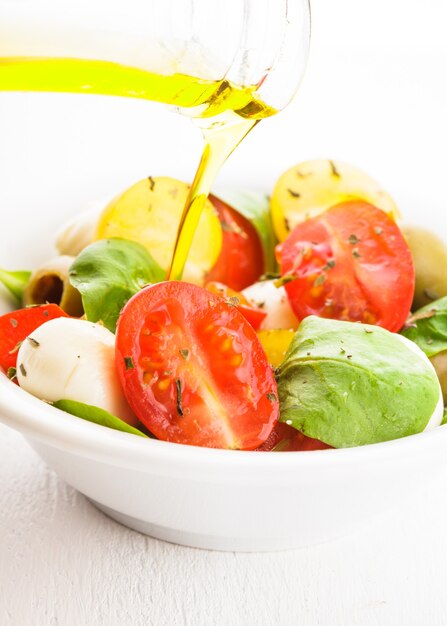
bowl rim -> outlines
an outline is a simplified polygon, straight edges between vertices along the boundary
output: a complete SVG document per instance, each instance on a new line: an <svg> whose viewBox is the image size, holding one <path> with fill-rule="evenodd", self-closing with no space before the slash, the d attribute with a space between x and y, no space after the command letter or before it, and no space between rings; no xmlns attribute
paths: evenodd
<svg viewBox="0 0 447 626"><path fill-rule="evenodd" d="M414 455L415 451L424 449L436 439L439 441L441 436L447 437L447 423L431 430L398 439L356 447L270 454L265 452L216 449L180 444L153 439L147 439L92 423L62 411L31 395L8 379L4 373L0 371L0 420L10 427L22 433L25 437L59 450L108 464L141 471L153 470L155 466L170 473L188 468L201 474L206 470L209 479L223 470L233 475L239 471L263 473L265 478L279 472L283 474L297 468L334 467L345 464L354 465L380 459L384 461L400 455Z"/></svg>

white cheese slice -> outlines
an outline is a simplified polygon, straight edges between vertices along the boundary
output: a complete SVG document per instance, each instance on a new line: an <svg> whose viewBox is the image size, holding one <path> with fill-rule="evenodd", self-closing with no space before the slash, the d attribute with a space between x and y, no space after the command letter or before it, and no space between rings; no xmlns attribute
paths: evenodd
<svg viewBox="0 0 447 626"><path fill-rule="evenodd" d="M135 425L137 421L124 396L115 366L115 336L103 326L86 321L72 318L58 318L47 322L32 332L28 338L24 340L18 352L17 367L17 376L20 387L35 396L46 401L57 401L63 399L68 399L100 407L130 424Z"/></svg>
<svg viewBox="0 0 447 626"><path fill-rule="evenodd" d="M242 291L242 293L249 302L254 306L260 307L267 315L260 327L261 330L279 329L296 329L298 326L298 321L291 307L284 287L276 287L273 280L267 280L255 283Z"/></svg>

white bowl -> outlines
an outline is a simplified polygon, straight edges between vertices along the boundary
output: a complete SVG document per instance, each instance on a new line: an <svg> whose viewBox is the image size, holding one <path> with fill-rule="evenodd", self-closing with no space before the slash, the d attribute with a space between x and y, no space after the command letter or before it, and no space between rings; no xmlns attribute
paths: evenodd
<svg viewBox="0 0 447 626"><path fill-rule="evenodd" d="M417 488L439 472L447 458L447 426L399 440L357 448L303 452L264 453L215 450L148 440L102 427L68 415L34 398L0 375L0 419L23 434L32 447L59 476L86 496L103 511L116 520L139 531L168 541L196 547L221 550L262 551L292 548L323 542L349 533L366 521L390 509L407 497L413 496Z"/></svg>

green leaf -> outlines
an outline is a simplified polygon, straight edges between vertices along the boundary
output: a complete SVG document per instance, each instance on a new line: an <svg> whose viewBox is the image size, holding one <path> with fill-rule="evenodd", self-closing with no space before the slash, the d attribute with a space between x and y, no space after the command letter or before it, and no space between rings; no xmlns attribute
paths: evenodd
<svg viewBox="0 0 447 626"><path fill-rule="evenodd" d="M272 271L276 268L274 253L274 248L277 242L275 238L271 219L269 199L265 194L231 189L227 189L214 195L227 204L251 222L256 230L261 242L264 254L265 267L264 272Z"/></svg>
<svg viewBox="0 0 447 626"><path fill-rule="evenodd" d="M20 303L22 302L23 294L26 287L29 281L31 275L31 271L8 271L0 268L0 281L10 292L16 299Z"/></svg>
<svg viewBox="0 0 447 626"><path fill-rule="evenodd" d="M104 410L98 407L71 400L63 399L53 403L55 407L66 412L83 419L109 428L147 438L147 435Z"/></svg>
<svg viewBox="0 0 447 626"><path fill-rule="evenodd" d="M98 241L85 248L79 255L71 266L69 274L71 283L81 294L85 313L88 320L94 322L102 321L109 330L115 333L117 320L121 310L128 300L147 284L162 281L166 277L164 272L144 247L136 242L115 238Z"/></svg>
<svg viewBox="0 0 447 626"><path fill-rule="evenodd" d="M447 297L444 297L421 308L413 315L409 318L408 322L410 326L401 332L403 335L417 344L429 358L447 349Z"/></svg>
<svg viewBox="0 0 447 626"><path fill-rule="evenodd" d="M348 447L386 441L423 431L439 401L439 383L433 370L423 357L414 352L401 336L375 326L319 318L311 316L302 321L283 362L278 371L278 389L280 401L280 421L288 423L308 436L322 441L334 447Z"/></svg>

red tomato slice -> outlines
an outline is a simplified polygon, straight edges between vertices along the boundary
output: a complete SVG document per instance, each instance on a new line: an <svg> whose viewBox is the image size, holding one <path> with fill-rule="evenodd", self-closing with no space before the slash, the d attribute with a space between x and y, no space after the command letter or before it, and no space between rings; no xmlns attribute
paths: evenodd
<svg viewBox="0 0 447 626"><path fill-rule="evenodd" d="M306 451L328 449L332 447L318 440L306 436L299 431L285 423L278 422L266 442L256 450L259 451Z"/></svg>
<svg viewBox="0 0 447 626"><path fill-rule="evenodd" d="M216 263L206 276L205 282L212 281L222 282L238 292L254 283L264 271L264 256L261 242L255 228L245 217L212 194L209 198L218 212L223 231L222 250Z"/></svg>
<svg viewBox="0 0 447 626"><path fill-rule="evenodd" d="M237 298L240 303L236 305L238 309L247 320L251 324L255 330L259 329L263 321L267 317L267 313L258 307L255 307L250 304L243 294L240 293L219 282L214 281L206 284L205 288L212 293L218 295L226 300L230 298Z"/></svg>
<svg viewBox="0 0 447 626"><path fill-rule="evenodd" d="M375 324L395 332L402 327L409 313L414 293L415 273L411 252L397 225L384 212L361 200L354 200L337 205L318 216L300 223L277 249L282 275L296 278L285 286L293 310L300 320L309 315Z"/></svg>
<svg viewBox="0 0 447 626"><path fill-rule="evenodd" d="M216 448L255 449L267 439L278 419L279 405L275 379L261 344L254 330L237 309L203 288L187 283L171 281L149 286L133 296L125 306L118 322L116 340L116 362L119 375L127 400L142 423L159 439L179 443Z"/></svg>
<svg viewBox="0 0 447 626"><path fill-rule="evenodd" d="M18 310L4 315L0 317L0 367L6 371L11 367L16 367L18 349L22 341L37 328L49 320L61 317L69 317L57 304L48 304L50 305L34 306Z"/></svg>

